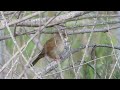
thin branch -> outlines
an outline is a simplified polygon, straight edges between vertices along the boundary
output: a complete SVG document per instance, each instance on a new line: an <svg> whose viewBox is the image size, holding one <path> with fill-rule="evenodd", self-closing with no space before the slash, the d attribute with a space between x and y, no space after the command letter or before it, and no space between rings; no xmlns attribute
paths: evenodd
<svg viewBox="0 0 120 90"><path fill-rule="evenodd" d="M47 18L44 18L40 20L40 19L28 20L21 23L18 23L18 25L17 26L21 26L21 27L24 27L25 26L25 27L31 27L32 26L32 27L39 27L39 26L42 26L49 18L48 17ZM108 22L105 22L104 23L102 22L102 23L96 23L96 27L97 25L106 25L106 23L108 24L119 24L120 23L120 21L116 20L115 21L108 21ZM73 18L72 19L69 19L62 22L60 23L66 23L66 22L70 22L70 21L76 21L76 18L75 19ZM88 23L89 24L79 25L79 27L84 27L84 26L93 26L94 24ZM77 20L81 20L82 18L78 19ZM48 27L51 27L51 25L50 26L47 26L47 29ZM40 25L39 22L41 22ZM94 16L93 18L96 17ZM24 23L22 24L22 23ZM88 17L89 18L89 17ZM99 18L99 17L98 17ZM87 18L86 18L87 19ZM56 25L56 24L55 24ZM53 25L52 26L53 26Z"/></svg>
<svg viewBox="0 0 120 90"><path fill-rule="evenodd" d="M80 51L86 47L87 46L80 46L80 48L73 49L70 51L64 53L60 56L61 62L62 62L69 57L70 57L71 54L70 53L74 54L75 53ZM50 72L59 66L57 64L56 62L53 62L51 63L46 67L42 69L41 68L40 74L41 72L42 76ZM113 48L112 45L100 45L102 44L98 45L94 44L92 45L88 45L89 48L92 47L96 46L97 49L98 47L100 48L104 47L113 49L111 48ZM116 49L120 50L120 47L116 46L114 46L114 49ZM101 58L103 58L102 56ZM111 55L110 54L110 56L111 56ZM98 59L98 58L97 57L97 59ZM95 58L95 60L96 60L96 59ZM94 61L94 60L93 59L93 61Z"/></svg>
<svg viewBox="0 0 120 90"><path fill-rule="evenodd" d="M15 39L13 36L8 24L6 19L2 11L1 10L1 14L3 18L5 23L4 28L5 26L8 30L12 39L18 50L22 56L26 63L28 62L26 58L23 54ZM35 75L39 77L39 76L34 70L31 66L30 68L35 74ZM3 65L3 67L4 67L4 66ZM1 71L1 70L0 69L0 71Z"/></svg>
<svg viewBox="0 0 120 90"><path fill-rule="evenodd" d="M95 26L93 26L92 31L90 34L90 35L87 42L83 56L80 64L80 68L79 66L78 69L76 73L77 73L77 78L80 78L79 73L82 67L82 65L84 62L85 58L88 48L88 46L92 37L94 29L95 29ZM96 26L97 19L96 17L94 23Z"/></svg>
<svg viewBox="0 0 120 90"><path fill-rule="evenodd" d="M106 18L107 17L112 18L116 18L120 17L120 15L101 15L97 16L84 16L77 19L78 20L87 19L100 18ZM69 20L72 21L77 20L74 18L72 19Z"/></svg>
<svg viewBox="0 0 120 90"><path fill-rule="evenodd" d="M15 12L17 11L6 11L5 10L4 15L10 15L14 13Z"/></svg>
<svg viewBox="0 0 120 90"><path fill-rule="evenodd" d="M61 12L59 12L56 16L50 19L45 23L43 27L39 28L41 29L34 34L36 35L34 35L30 38L26 44L26 45L23 50L24 51L31 40L33 40L33 39L38 33L39 32L43 30L48 24L58 16ZM30 59L25 66L26 66L26 68L30 66L30 68L33 68L29 65L31 61ZM24 69L23 73L24 75L24 71L25 71ZM42 78L41 76L40 78ZM21 75L22 77L22 74ZM39 78L39 77L38 76L38 78Z"/></svg>
<svg viewBox="0 0 120 90"><path fill-rule="evenodd" d="M35 12L35 13L29 15L24 17L21 19L16 20L9 23L8 22L8 26L9 26L22 22L35 16L40 14L40 12ZM1 26L0 29L1 30L5 28L5 26ZM43 12L44 11L41 12L42 14Z"/></svg>
<svg viewBox="0 0 120 90"><path fill-rule="evenodd" d="M18 26L22 25L23 26L31 26L37 24L39 25L37 26L43 26L44 24L45 23L49 20L53 18L54 17L49 18L45 18L41 19L37 18L39 19L29 20L28 21L27 18L28 19L41 13L38 12L37 12L35 13L34 13L30 15L26 16L21 19L8 23L9 26L11 26L15 24L19 25ZM87 14L93 11L74 11L67 14L63 15L61 15L56 18L50 23L45 27L48 27L58 24L67 20L73 18ZM4 27L0 27L0 30L4 29L6 27L2 26ZM40 12L42 13L44 12ZM27 20L26 22L25 20L26 20ZM40 22L42 23L39 23Z"/></svg>
<svg viewBox="0 0 120 90"><path fill-rule="evenodd" d="M14 36L16 36L16 32L17 24L14 24ZM19 11L18 14L17 18L18 20L20 16L22 12L22 11Z"/></svg>
<svg viewBox="0 0 120 90"><path fill-rule="evenodd" d="M93 33L98 32L108 32L108 29L105 28L101 29L94 29L94 31L90 29L81 30L77 29L73 31L74 30L69 30L65 28L65 30L66 30L68 35L77 34L81 34L95 32ZM19 36L29 34L27 35L31 34L35 34L39 29L36 29L34 30L22 33L17 33L16 36ZM12 38L9 36L11 35L8 35L0 37L0 41ZM52 34L58 32L56 31L52 31L50 32L46 31L48 32L44 31L41 31L41 33L48 34ZM120 26L114 26L109 29L110 30L114 30L120 28Z"/></svg>
<svg viewBox="0 0 120 90"><path fill-rule="evenodd" d="M66 21L67 20L77 17L82 16L86 14L93 12L91 11L73 11L67 14L61 15L60 15L49 24L46 26L48 27L61 23ZM21 26L27 26L36 25L41 26L45 24L43 23L47 23L45 22L52 18L54 17L52 17L50 18L37 19L31 20L29 22L29 20L18 24L19 26L23 25ZM41 22L40 24L38 23Z"/></svg>
<svg viewBox="0 0 120 90"><path fill-rule="evenodd" d="M53 62L49 64L47 68L46 66L46 68L41 70L39 73L43 73L42 74L44 77L55 74L60 73L60 71L55 73L49 74L46 73L50 73L48 72L54 70L55 67L56 69L57 65L55 62ZM113 56L113 54L110 55L101 57L94 60L91 60L85 63L83 63L82 66L88 63L92 62L96 60L100 60L100 59L108 57ZM78 67L82 65L76 65L78 66L72 67L70 67L61 71L61 72L69 70L74 68L78 68ZM48 71L47 72L47 70L48 70ZM48 75L45 75L46 74Z"/></svg>

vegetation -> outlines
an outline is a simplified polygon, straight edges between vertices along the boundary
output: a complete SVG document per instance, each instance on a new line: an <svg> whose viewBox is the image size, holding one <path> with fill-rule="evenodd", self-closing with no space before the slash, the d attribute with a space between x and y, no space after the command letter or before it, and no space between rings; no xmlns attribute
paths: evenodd
<svg viewBox="0 0 120 90"><path fill-rule="evenodd" d="M6 11L2 12L1 10L1 16L0 32L1 34L0 39L0 43L4 43L4 45L0 45L2 54L0 56L0 62L1 60L0 69L0 78L10 78L12 79L17 78L22 79L27 78L27 79L31 78L34 79L38 78L43 79L41 78L50 79L119 79L120 77L119 54L120 50L119 43L119 34L118 36L120 26L119 25L119 15L117 12L109 11L96 11L92 12L88 11L51 11ZM42 50L42 46L44 45L46 41L52 37L54 33L59 31L67 33L68 40L67 43L68 45L66 46L67 50L61 54L61 58L60 63L57 62L48 57L42 58L34 67L28 68L30 60L33 60L36 55Z"/></svg>

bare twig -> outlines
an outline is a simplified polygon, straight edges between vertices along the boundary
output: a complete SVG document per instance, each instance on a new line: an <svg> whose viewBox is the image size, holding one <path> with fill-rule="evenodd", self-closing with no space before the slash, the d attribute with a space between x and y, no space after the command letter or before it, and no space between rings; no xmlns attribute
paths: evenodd
<svg viewBox="0 0 120 90"><path fill-rule="evenodd" d="M15 24L14 27L14 36L16 36L16 32L17 24ZM18 14L17 18L18 20L22 11L19 11Z"/></svg>
<svg viewBox="0 0 120 90"><path fill-rule="evenodd" d="M38 73L43 73L41 74L45 77L50 75L54 75L55 74L60 73L60 71L52 74L47 74L48 72L53 70L53 69L57 67L57 64L53 62L49 64L48 67L44 68L46 69L41 69L43 70ZM61 72L69 70L73 68L77 68L81 66L82 65L82 66L88 63L93 62L93 61L102 59L103 58L109 57L115 55L113 54L105 56L95 59L95 60L92 60L89 61L80 65L76 65L75 67L70 67L61 71ZM47 70L48 70L48 71L47 72ZM46 74L48 75L45 75Z"/></svg>
<svg viewBox="0 0 120 90"><path fill-rule="evenodd" d="M55 62L50 63L47 67L46 67L42 69L43 70L39 72L43 75L44 75L55 69L57 67L57 63ZM63 53L60 57L60 58L62 62L66 59L71 55L70 52L66 52L68 53L66 54ZM110 45L99 45L93 44L95 45L88 45L88 47L92 47L96 46L96 49L98 47L102 48L100 47L114 48ZM76 49L72 49L71 52L73 54L80 51L86 47L87 46L81 46L81 47ZM119 49L120 51L120 47L114 46L115 49ZM94 60L98 60L100 58L96 58L98 59L95 59L91 61L90 62L94 61ZM102 58L104 58L108 56L103 57L105 56L101 57ZM65 56L64 57L64 55L65 55ZM110 54L110 56L111 56L111 55Z"/></svg>
<svg viewBox="0 0 120 90"><path fill-rule="evenodd" d="M31 26L37 24L39 26L43 26L45 22L46 23L49 19L52 19L54 17L49 18L45 19L47 18L43 18L43 20L39 19L24 21L32 17L41 14L39 12L35 12L37 13L34 13L31 15L26 16L21 19L8 23L9 26L11 26L15 24L19 25L18 26L22 25L23 26ZM59 16L46 26L47 27L48 27L58 24L67 20L73 18L84 15L85 14L92 12L90 11L75 11L68 13L69 14L61 15ZM4 29L6 27L2 26L4 27L0 27L0 30ZM40 12L42 13L44 12ZM42 23L39 23L40 22Z"/></svg>
<svg viewBox="0 0 120 90"><path fill-rule="evenodd" d="M5 23L5 28L6 26L8 30L12 39L18 50L22 56L25 61L28 62L26 58L23 54L15 39L13 36L8 24L7 25L7 21L5 17L4 16L3 12L1 10L1 14L3 18ZM31 66L30 68L35 74L35 75L39 77L39 75L37 75L37 74ZM3 69L0 70L1 72L2 70Z"/></svg>
<svg viewBox="0 0 120 90"><path fill-rule="evenodd" d="M93 32L91 32L86 45L85 51L82 58L80 65L80 66L77 71L76 74L77 72L77 78L81 78L79 77L79 73L81 69L82 65L84 62L85 57L88 49L88 46L90 42L92 36L95 26L93 26L92 31ZM95 25L97 21L97 17L94 22Z"/></svg>
<svg viewBox="0 0 120 90"><path fill-rule="evenodd" d="M22 22L35 16L40 14L40 12L36 12L34 13L24 17L21 19L19 19L15 21L8 23L9 26L12 25ZM0 26L0 30L4 29L5 27L6 26L2 26L1 28ZM41 13L43 13L42 11Z"/></svg>
<svg viewBox="0 0 120 90"><path fill-rule="evenodd" d="M66 30L68 35L77 34L81 34L95 32L108 32L108 30L109 29L104 28L102 29L94 29L94 31L90 29L80 30L77 29L73 31L73 30L64 29ZM40 29L34 29L36 30L26 32L24 33L17 33L16 36L19 36L29 34L34 34ZM0 41L12 38L8 35L5 36L1 37L0 36ZM41 31L41 33L48 34L52 34L58 32L56 31L52 31L50 32L46 31L48 32L44 31ZM120 28L120 26L112 26L109 30L114 30Z"/></svg>

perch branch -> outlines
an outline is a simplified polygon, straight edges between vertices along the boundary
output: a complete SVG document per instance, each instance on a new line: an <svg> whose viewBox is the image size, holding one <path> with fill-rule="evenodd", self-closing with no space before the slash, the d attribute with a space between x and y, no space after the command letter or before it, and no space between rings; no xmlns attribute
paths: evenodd
<svg viewBox="0 0 120 90"><path fill-rule="evenodd" d="M46 67L40 70L42 71L38 72L42 74L42 76L43 76L48 73L55 69L56 67L57 69L57 65L58 66L56 62L53 62L51 63ZM96 46L97 47L95 48L100 47L113 48L112 45L100 45L102 44L98 45L94 44L92 45L88 45L88 47L92 47ZM62 62L70 56L70 52L68 52L66 53L61 55L60 57ZM73 54L77 52L78 52L86 47L87 46L82 46L79 48L71 50L72 55ZM114 49L116 49L120 50L120 47L118 46L114 46ZM93 61L94 61L94 60L93 59Z"/></svg>

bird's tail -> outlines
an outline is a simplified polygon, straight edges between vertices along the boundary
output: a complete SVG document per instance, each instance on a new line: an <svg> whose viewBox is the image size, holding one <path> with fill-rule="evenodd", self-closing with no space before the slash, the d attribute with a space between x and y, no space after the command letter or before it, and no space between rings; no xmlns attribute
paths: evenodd
<svg viewBox="0 0 120 90"><path fill-rule="evenodd" d="M32 63L33 66L42 58L44 57L44 54L40 53Z"/></svg>

